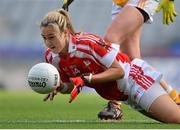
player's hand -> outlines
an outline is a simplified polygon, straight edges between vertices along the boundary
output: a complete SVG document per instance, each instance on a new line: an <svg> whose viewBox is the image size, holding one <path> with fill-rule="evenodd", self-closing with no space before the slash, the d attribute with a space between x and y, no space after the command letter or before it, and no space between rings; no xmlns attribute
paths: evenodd
<svg viewBox="0 0 180 130"><path fill-rule="evenodd" d="M174 1L172 0L161 0L161 1L158 6L156 10L156 12L160 12L162 9L163 13L163 24L169 25L169 24L174 22L174 19L177 15L177 13L174 6Z"/></svg>
<svg viewBox="0 0 180 130"><path fill-rule="evenodd" d="M68 11L68 9L69 5L74 1L72 0L63 0L63 4L62 8L67 11Z"/></svg>
<svg viewBox="0 0 180 130"><path fill-rule="evenodd" d="M53 100L55 95L58 95L56 94L60 91L61 87L59 86L57 86L51 93L47 94L45 98L44 97L43 101L47 101L49 99L51 102Z"/></svg>
<svg viewBox="0 0 180 130"><path fill-rule="evenodd" d="M80 92L82 88L85 84L84 80L80 77L76 77L74 78L70 78L70 81L74 87L72 91L71 92L70 99L69 103L71 103L76 97Z"/></svg>

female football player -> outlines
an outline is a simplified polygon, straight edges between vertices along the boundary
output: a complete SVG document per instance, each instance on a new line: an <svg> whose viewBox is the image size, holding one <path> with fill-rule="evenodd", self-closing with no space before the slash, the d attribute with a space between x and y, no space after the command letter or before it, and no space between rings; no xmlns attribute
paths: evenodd
<svg viewBox="0 0 180 130"><path fill-rule="evenodd" d="M73 100L81 88L86 85L87 86L95 89L98 94L102 97L108 100L114 100L123 101L129 105L136 110L140 111L149 116L157 120L168 123L180 123L180 109L178 105L172 100L165 90L161 88L159 83L163 75L157 71L147 63L140 59L133 59L131 62L127 55L124 54L119 51L119 46L105 41L99 37L95 35L81 32L77 34L74 30L69 17L66 11L62 10L56 10L48 13L41 22L40 27L42 36L47 49L45 57L47 62L52 64L57 67L59 71L61 79L61 84L43 100L47 100L48 99L53 100L54 96L59 92L64 93L71 93L71 101ZM167 86L170 84L162 84Z"/></svg>

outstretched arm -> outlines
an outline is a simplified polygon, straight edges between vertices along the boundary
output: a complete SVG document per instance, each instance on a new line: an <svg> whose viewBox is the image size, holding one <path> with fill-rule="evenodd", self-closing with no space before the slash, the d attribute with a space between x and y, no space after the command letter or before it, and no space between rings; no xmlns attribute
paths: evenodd
<svg viewBox="0 0 180 130"><path fill-rule="evenodd" d="M70 82L68 83L60 83L60 85L55 88L51 93L47 94L43 100L46 101L49 99L51 102L54 98L54 96L56 96L59 92L63 94L70 94L74 87Z"/></svg>
<svg viewBox="0 0 180 130"><path fill-rule="evenodd" d="M124 71L122 67L120 65L116 59L111 66L110 68L109 68L105 71L101 73L93 75L91 81L92 85L94 83L102 83L107 82L114 81L116 80L124 77Z"/></svg>
<svg viewBox="0 0 180 130"><path fill-rule="evenodd" d="M71 82L74 86L74 88L71 93L70 97L70 101L69 101L70 103L76 98L80 91L83 86L86 85L96 83L103 83L118 80L116 79L120 79L124 77L124 71L122 67L120 65L117 60L114 60L114 61L111 66L110 68L103 72L98 74L93 74L95 75L90 74L89 76L83 76L82 78L80 77L70 78Z"/></svg>

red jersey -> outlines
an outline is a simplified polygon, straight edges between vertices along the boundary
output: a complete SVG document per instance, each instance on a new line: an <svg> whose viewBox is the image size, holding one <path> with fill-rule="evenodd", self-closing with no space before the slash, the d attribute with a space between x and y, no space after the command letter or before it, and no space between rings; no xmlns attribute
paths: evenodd
<svg viewBox="0 0 180 130"><path fill-rule="evenodd" d="M100 73L104 71L111 66L115 58L116 58L122 66L124 62L129 63L131 63L130 62L129 58L125 55L121 53L119 53L119 45L111 44L105 41L99 37L93 34L83 33L78 33L75 35L71 36L71 39L69 43L69 47L68 52L66 56L61 57L57 54L52 53L48 48L45 55L46 62L53 64L59 70L62 83L63 82L68 82L70 77L75 77L79 76L83 74L88 74L90 73L95 74ZM117 86L117 81L112 81L114 82L109 82L97 84L94 84L87 87L89 87L94 88L99 95L106 99L111 100L125 100L127 99L127 95L125 95L121 92L120 91Z"/></svg>

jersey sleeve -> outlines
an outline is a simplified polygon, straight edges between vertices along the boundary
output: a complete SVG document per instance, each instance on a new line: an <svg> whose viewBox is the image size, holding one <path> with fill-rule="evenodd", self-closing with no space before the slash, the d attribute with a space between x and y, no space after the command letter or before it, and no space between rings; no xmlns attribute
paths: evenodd
<svg viewBox="0 0 180 130"><path fill-rule="evenodd" d="M96 60L98 62L104 66L108 68L112 65L113 61L115 60L117 55L119 51L119 45L115 44L111 44L108 42L106 42L101 38L95 35L91 34L84 34L84 36L81 36L79 42L82 45L87 46L89 46L85 48L88 49L89 52Z"/></svg>
<svg viewBox="0 0 180 130"><path fill-rule="evenodd" d="M94 48L93 54L102 64L108 68L110 67L116 58L117 55L119 51L119 45L111 44L111 46L107 48L102 48L102 46L100 50L98 46L98 48ZM97 51L100 51L104 49L107 49L105 50L103 55L99 55L95 52Z"/></svg>

